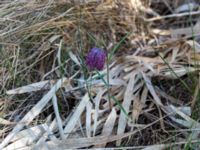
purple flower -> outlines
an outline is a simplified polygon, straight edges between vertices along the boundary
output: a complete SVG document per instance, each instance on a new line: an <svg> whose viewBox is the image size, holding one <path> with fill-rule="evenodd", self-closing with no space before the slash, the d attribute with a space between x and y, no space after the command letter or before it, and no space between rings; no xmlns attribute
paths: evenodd
<svg viewBox="0 0 200 150"><path fill-rule="evenodd" d="M99 48L94 47L94 48L91 49L87 55L86 59L86 63L90 70L96 70L94 69L101 70L102 70L104 66L106 57L106 55L105 51Z"/></svg>

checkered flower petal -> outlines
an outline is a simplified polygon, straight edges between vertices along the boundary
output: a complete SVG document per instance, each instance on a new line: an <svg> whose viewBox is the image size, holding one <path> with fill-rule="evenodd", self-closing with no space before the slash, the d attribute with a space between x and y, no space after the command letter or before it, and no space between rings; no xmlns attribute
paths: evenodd
<svg viewBox="0 0 200 150"><path fill-rule="evenodd" d="M94 47L94 48L91 49L88 54L86 58L86 63L90 70L96 70L94 69L101 70L105 67L104 66L106 58L106 55L105 51L99 48Z"/></svg>

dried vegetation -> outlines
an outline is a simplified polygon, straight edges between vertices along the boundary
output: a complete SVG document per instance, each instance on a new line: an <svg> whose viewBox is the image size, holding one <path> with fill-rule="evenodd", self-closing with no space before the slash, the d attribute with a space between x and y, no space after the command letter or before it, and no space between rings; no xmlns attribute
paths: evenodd
<svg viewBox="0 0 200 150"><path fill-rule="evenodd" d="M77 148L97 148L130 147L134 149L163 149L171 146L176 149L193 148L199 149L198 140L200 131L199 114L199 87L200 33L200 23L199 19L200 9L198 1L172 0L67 0L0 0L0 88L1 92L0 101L0 149L50 149L59 150ZM108 65L109 69L105 69L99 73L84 71L84 59L89 49L95 46L106 48L112 55ZM109 85L105 83L109 78ZM89 82L89 92L87 87Z"/></svg>

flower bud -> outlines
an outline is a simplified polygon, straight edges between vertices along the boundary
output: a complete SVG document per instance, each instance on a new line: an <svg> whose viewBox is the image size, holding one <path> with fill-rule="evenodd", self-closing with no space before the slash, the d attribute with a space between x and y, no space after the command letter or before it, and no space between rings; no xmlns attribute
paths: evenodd
<svg viewBox="0 0 200 150"><path fill-rule="evenodd" d="M106 55L105 51L99 48L94 47L94 48L91 49L87 55L86 59L86 63L90 70L96 70L94 69L101 70L105 67L104 66L106 57Z"/></svg>

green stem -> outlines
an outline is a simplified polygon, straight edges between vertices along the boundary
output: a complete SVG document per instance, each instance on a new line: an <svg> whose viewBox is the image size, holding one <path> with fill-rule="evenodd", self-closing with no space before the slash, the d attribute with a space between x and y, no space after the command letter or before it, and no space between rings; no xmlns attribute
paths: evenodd
<svg viewBox="0 0 200 150"><path fill-rule="evenodd" d="M106 57L107 61L106 65L107 69L107 81L108 87L107 85L108 97L110 110L112 109L111 98L110 94L110 90L109 77L109 63L108 52L108 50L106 54L107 56Z"/></svg>

